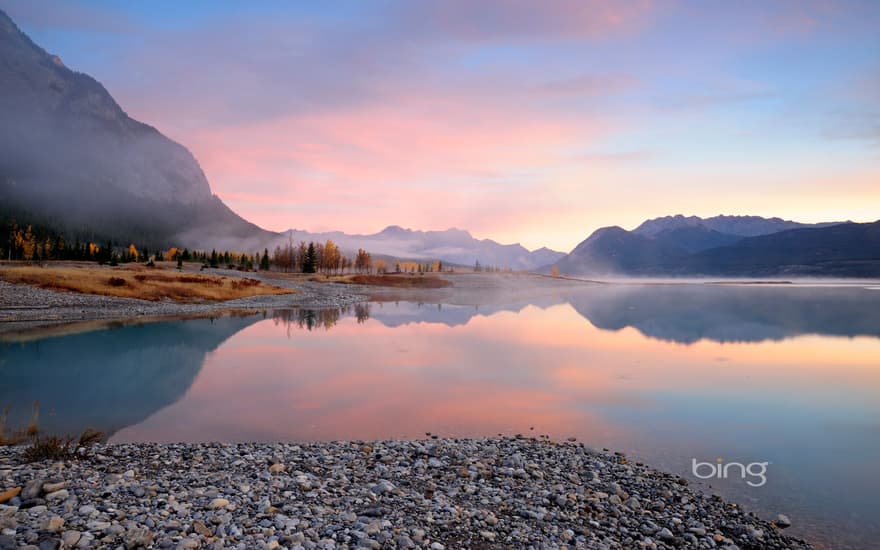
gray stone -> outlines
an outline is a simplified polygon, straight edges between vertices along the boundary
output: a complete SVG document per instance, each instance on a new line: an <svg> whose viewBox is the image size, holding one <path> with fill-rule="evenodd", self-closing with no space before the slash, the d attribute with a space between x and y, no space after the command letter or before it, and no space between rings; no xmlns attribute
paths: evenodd
<svg viewBox="0 0 880 550"><path fill-rule="evenodd" d="M68 548L74 547L79 541L82 535L79 531L73 530L66 530L62 535L62 541L64 546Z"/></svg>
<svg viewBox="0 0 880 550"><path fill-rule="evenodd" d="M124 537L125 544L127 549L144 548L148 547L152 544L154 536L150 530L144 527L134 527L126 531Z"/></svg>
<svg viewBox="0 0 880 550"><path fill-rule="evenodd" d="M26 501L39 497L42 492L42 488L45 481L38 479L26 483L22 490L20 494L21 498Z"/></svg>

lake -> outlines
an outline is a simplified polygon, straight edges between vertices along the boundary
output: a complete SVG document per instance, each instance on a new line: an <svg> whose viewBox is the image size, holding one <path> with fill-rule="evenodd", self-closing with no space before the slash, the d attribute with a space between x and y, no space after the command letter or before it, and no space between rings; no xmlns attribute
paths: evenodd
<svg viewBox="0 0 880 550"><path fill-rule="evenodd" d="M616 449L659 468L688 477L770 519L783 512L793 520L792 532L833 548L873 548L880 539L880 478L880 290L866 286L786 285L603 285L549 292L488 296L482 303L445 294L444 302L375 301L340 310L288 310L136 324L11 338L0 344L0 406L9 406L9 426L27 425L35 402L39 402L39 426L46 432L74 434L88 426L104 430L111 442L242 441L369 439L512 434L576 437L590 446ZM697 480L693 473L694 460L711 464L765 464L765 483L730 468L727 479Z"/></svg>

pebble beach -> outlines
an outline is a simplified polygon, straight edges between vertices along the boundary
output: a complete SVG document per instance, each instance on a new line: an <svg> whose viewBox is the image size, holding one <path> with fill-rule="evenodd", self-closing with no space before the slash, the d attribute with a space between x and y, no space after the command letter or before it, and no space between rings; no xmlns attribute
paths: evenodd
<svg viewBox="0 0 880 550"><path fill-rule="evenodd" d="M576 441L555 442L544 438L430 439L404 441L253 444L100 444L80 451L78 458L56 463L23 461L23 447L0 447L0 548L291 548L428 548L435 550L462 548L594 548L598 549L663 548L789 549L811 548L808 543L785 535L782 530L789 522L783 515L769 523L716 496L701 492L683 479L628 460L624 454L593 450Z"/></svg>

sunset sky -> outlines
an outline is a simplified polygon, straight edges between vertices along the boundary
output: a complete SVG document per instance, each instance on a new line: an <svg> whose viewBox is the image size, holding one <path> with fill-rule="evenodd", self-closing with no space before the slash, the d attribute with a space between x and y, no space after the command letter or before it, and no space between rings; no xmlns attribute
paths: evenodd
<svg viewBox="0 0 880 550"><path fill-rule="evenodd" d="M188 147L199 160L215 192L237 212L268 229L339 230L369 234L391 224L421 229L466 228L478 237L569 250L600 225L621 225L629 230L644 219L669 214L754 214L809 221L880 219L880 1L571 1L482 0L307 2L64 2L0 0L0 5L35 42L61 58L67 66L100 80L126 111Z"/></svg>

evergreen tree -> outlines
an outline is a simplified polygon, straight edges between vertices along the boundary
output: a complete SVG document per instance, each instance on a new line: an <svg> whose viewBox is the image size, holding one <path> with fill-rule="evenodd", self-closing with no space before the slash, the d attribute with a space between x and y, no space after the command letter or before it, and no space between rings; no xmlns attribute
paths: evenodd
<svg viewBox="0 0 880 550"><path fill-rule="evenodd" d="M219 259L216 250L212 250L211 256L210 259L210 267L215 268L219 267Z"/></svg>
<svg viewBox="0 0 880 550"><path fill-rule="evenodd" d="M268 271L270 268L270 262L269 258L268 249L264 249L264 253L260 261L260 271Z"/></svg>
<svg viewBox="0 0 880 550"><path fill-rule="evenodd" d="M302 264L302 269L303 273L315 273L316 269L317 258L317 254L314 243L310 242L307 249L305 257Z"/></svg>

